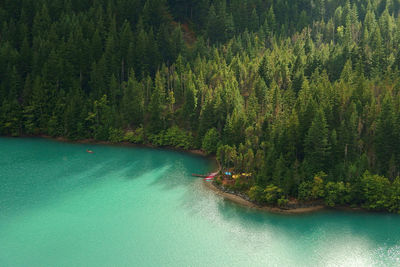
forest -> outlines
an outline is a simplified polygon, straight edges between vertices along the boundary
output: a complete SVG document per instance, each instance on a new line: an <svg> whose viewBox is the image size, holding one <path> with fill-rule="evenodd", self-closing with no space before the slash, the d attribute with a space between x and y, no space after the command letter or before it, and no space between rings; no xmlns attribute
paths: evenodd
<svg viewBox="0 0 400 267"><path fill-rule="evenodd" d="M292 198L302 201L322 201L328 206L355 206L377 211L400 212L400 0L390 0L110 0L0 0L0 136L43 136L64 137L71 140L88 139L204 150L207 154L215 154L224 169L249 174L235 180L229 187L246 194L256 203L283 206Z"/></svg>

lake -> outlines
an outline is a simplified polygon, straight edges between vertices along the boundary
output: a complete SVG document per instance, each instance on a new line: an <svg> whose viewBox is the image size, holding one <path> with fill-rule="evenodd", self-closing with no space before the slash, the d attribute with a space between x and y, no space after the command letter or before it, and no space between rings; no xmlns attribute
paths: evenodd
<svg viewBox="0 0 400 267"><path fill-rule="evenodd" d="M356 213L329 211L300 215L286 215L272 214L244 208L223 199L205 187L201 178L192 177L190 173L206 173L214 170L213 162L202 157L173 151L144 148L63 143L39 138L0 138L0 266L391 266L400 265L400 216L392 214ZM93 154L86 153L87 149L94 150Z"/></svg>

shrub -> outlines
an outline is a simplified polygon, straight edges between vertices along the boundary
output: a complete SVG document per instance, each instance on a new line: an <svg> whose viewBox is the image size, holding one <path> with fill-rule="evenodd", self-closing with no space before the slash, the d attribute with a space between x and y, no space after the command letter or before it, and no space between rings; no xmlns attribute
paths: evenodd
<svg viewBox="0 0 400 267"><path fill-rule="evenodd" d="M397 177L393 183L392 185L390 197L389 202L389 211L392 212L399 213L400 215L400 177Z"/></svg>
<svg viewBox="0 0 400 267"><path fill-rule="evenodd" d="M316 200L322 198L324 195L324 184L323 179L326 175L325 173L321 172L317 174L314 177L313 181L310 181L304 182L299 185L298 194L298 198L301 200L309 201L310 200Z"/></svg>
<svg viewBox="0 0 400 267"><path fill-rule="evenodd" d="M114 143L118 143L123 141L124 137L124 133L122 129L120 129L110 128L109 131L109 137L108 137L110 142Z"/></svg>
<svg viewBox="0 0 400 267"><path fill-rule="evenodd" d="M283 190L280 188L274 185L270 185L268 186L267 186L265 190L264 189L266 203L271 205L275 205L279 202L277 201L283 197Z"/></svg>
<svg viewBox="0 0 400 267"><path fill-rule="evenodd" d="M143 144L144 142L144 131L142 127L141 127L139 128L138 128L134 131L132 131L126 132L123 138L124 141L129 142L136 144Z"/></svg>
<svg viewBox="0 0 400 267"><path fill-rule="evenodd" d="M163 146L164 144L164 131L159 132L161 133L155 134L151 134L148 136L148 140L152 145L157 146Z"/></svg>
<svg viewBox="0 0 400 267"><path fill-rule="evenodd" d="M301 200L307 201L312 199L312 189L313 183L308 181L307 182L303 182L299 185L298 190L298 198Z"/></svg>
<svg viewBox="0 0 400 267"><path fill-rule="evenodd" d="M179 148L188 149L192 148L193 141L193 137L191 133L181 129L177 126L173 126L166 131L163 137L163 140L162 145L171 146Z"/></svg>
<svg viewBox="0 0 400 267"><path fill-rule="evenodd" d="M342 205L347 202L349 190L347 189L350 187L346 186L343 182L328 182L325 186L325 204L332 207L336 206L338 204Z"/></svg>
<svg viewBox="0 0 400 267"><path fill-rule="evenodd" d="M327 175L323 172L319 172L314 176L312 189L312 193L311 195L313 199L319 199L323 197L324 195L324 186L323 177L324 179Z"/></svg>
<svg viewBox="0 0 400 267"><path fill-rule="evenodd" d="M391 186L389 180L385 177L377 175L372 175L367 170L361 178L361 182L363 191L364 207L368 209L375 210L382 210L386 209L390 207L390 194L391 196L390 188Z"/></svg>
<svg viewBox="0 0 400 267"><path fill-rule="evenodd" d="M277 205L280 207L282 207L286 206L289 201L287 198L282 196L279 200L278 198Z"/></svg>
<svg viewBox="0 0 400 267"><path fill-rule="evenodd" d="M253 186L249 189L248 193L250 200L255 201L260 203L265 202L264 195L264 190L259 186Z"/></svg>
<svg viewBox="0 0 400 267"><path fill-rule="evenodd" d="M234 188L235 190L244 191L248 188L248 183L247 183L241 179L239 178L240 179L236 179L234 186Z"/></svg>

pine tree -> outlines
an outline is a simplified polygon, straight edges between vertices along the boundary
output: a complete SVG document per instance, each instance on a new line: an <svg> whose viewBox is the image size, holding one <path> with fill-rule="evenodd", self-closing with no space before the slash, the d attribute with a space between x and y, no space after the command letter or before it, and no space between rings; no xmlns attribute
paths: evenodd
<svg viewBox="0 0 400 267"><path fill-rule="evenodd" d="M320 108L316 113L311 125L305 138L304 146L305 148L305 164L309 177L320 171L326 171L330 167L328 162L330 154L330 146L328 142L329 133L328 128L325 117L323 112Z"/></svg>
<svg viewBox="0 0 400 267"><path fill-rule="evenodd" d="M89 112L89 115L86 120L91 121L92 125L91 125L93 136L96 140L109 140L109 135L110 129L112 126L112 118L111 109L108 102L107 96L103 95L99 100L95 100L93 104L93 112Z"/></svg>
<svg viewBox="0 0 400 267"><path fill-rule="evenodd" d="M143 123L144 105L143 89L142 84L137 82L135 79L133 71L131 71L129 78L124 90L122 101L122 111L125 124L131 127L139 127Z"/></svg>
<svg viewBox="0 0 400 267"><path fill-rule="evenodd" d="M253 8L250 18L250 21L249 30L253 31L257 31L259 27L259 18L257 12L255 8Z"/></svg>
<svg viewBox="0 0 400 267"><path fill-rule="evenodd" d="M395 127L394 119L393 108L390 96L386 95L383 100L380 113L377 122L376 127L375 142L375 146L378 162L378 168L381 174L385 174L389 167L389 163L391 158L395 151L394 150L396 141L396 137L394 131Z"/></svg>
<svg viewBox="0 0 400 267"><path fill-rule="evenodd" d="M371 39L371 46L374 52L373 51L372 58L372 71L373 76L376 76L380 74L384 69L384 49L382 43L382 38L381 33L379 27L375 27L375 30L372 35Z"/></svg>
<svg viewBox="0 0 400 267"><path fill-rule="evenodd" d="M130 51L132 45L134 40L133 38L133 34L130 25L129 21L125 21L122 27L122 29L120 35L120 51L121 59L120 57L121 73L121 81L124 81L128 79L128 70L129 70L134 67L130 58L133 56L132 51Z"/></svg>
<svg viewBox="0 0 400 267"><path fill-rule="evenodd" d="M219 31L218 19L215 8L214 4L211 4L210 8L209 9L207 23L207 35L213 43L214 42L219 40L220 31L219 33L218 29Z"/></svg>
<svg viewBox="0 0 400 267"><path fill-rule="evenodd" d="M160 72L157 72L155 80L155 86L151 98L149 106L149 116L150 114L149 123L149 128L152 133L158 133L164 129L165 125L164 114L163 115L164 110L165 100L165 86L163 78L161 76Z"/></svg>
<svg viewBox="0 0 400 267"><path fill-rule="evenodd" d="M37 12L34 19L33 24L32 30L33 36L45 36L49 29L50 28L51 20L47 6L44 2L39 13Z"/></svg>
<svg viewBox="0 0 400 267"><path fill-rule="evenodd" d="M220 140L219 134L215 128L212 128L208 130L203 139L202 144L202 149L208 154L217 152L217 147Z"/></svg>

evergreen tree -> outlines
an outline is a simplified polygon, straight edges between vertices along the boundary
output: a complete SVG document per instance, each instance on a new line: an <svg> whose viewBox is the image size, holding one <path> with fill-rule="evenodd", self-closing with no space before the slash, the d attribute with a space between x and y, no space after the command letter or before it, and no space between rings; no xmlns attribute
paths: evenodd
<svg viewBox="0 0 400 267"><path fill-rule="evenodd" d="M202 149L208 153L208 154L217 152L217 147L219 140L219 134L215 128L211 128L210 131L209 129L203 139L202 145Z"/></svg>
<svg viewBox="0 0 400 267"><path fill-rule="evenodd" d="M310 176L318 172L327 170L329 166L329 162L330 146L328 142L329 133L328 128L325 117L323 112L320 108L316 113L306 136L304 144L305 150L305 166L307 171Z"/></svg>
<svg viewBox="0 0 400 267"><path fill-rule="evenodd" d="M164 129L165 125L164 116L165 94L164 80L161 76L160 72L157 72L155 80L155 86L151 98L149 106L149 116L150 114L149 123L149 127L150 131L154 133L158 133Z"/></svg>
<svg viewBox="0 0 400 267"><path fill-rule="evenodd" d="M376 132L375 147L377 155L378 161L378 166L380 173L384 174L388 171L389 167L389 163L394 151L396 141L396 137L394 131L395 127L394 122L394 117L392 103L389 95L386 95L382 103L380 116L378 118L376 128Z"/></svg>
<svg viewBox="0 0 400 267"><path fill-rule="evenodd" d="M143 89L142 84L136 81L133 72L131 72L127 83L124 89L123 97L122 99L123 117L126 125L130 127L136 127L140 126L143 122L144 104Z"/></svg>

